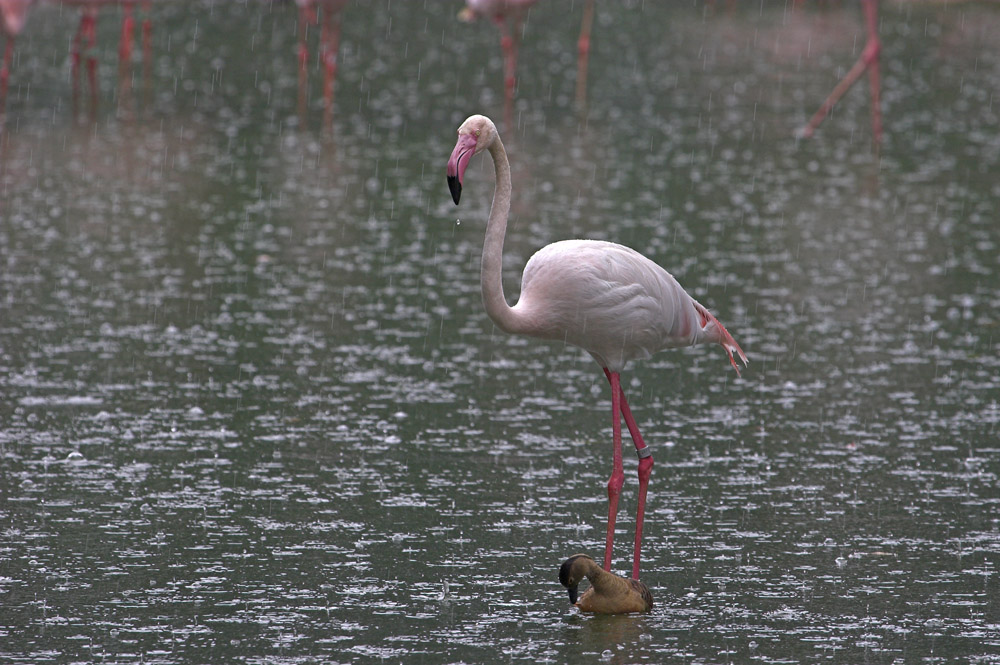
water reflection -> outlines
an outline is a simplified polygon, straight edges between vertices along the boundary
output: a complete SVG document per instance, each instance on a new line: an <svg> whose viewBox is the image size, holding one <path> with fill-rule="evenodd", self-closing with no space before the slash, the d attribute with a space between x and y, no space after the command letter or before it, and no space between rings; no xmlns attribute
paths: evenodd
<svg viewBox="0 0 1000 665"><path fill-rule="evenodd" d="M996 315L996 107L988 102L1000 75L988 7L883 7L886 142L879 160L859 146L868 124L866 95L850 93L813 142L796 142L790 134L827 90L835 57L818 54L784 64L757 35L783 24L780 6L715 13L638 3L597 8L585 124L573 114L576 25L550 5L533 8L528 29L551 37L522 43L523 59L569 53L546 67L522 67L511 153L521 195L510 232L509 284L535 247L568 236L608 237L642 249L674 272L704 304L728 312L754 362L742 381L729 381L708 349L664 354L634 369L628 387L637 419L657 449L645 530L644 576L658 604L648 616L595 618L571 610L556 573L566 554L601 551L609 469L606 388L592 362L575 350L496 335L480 308L478 262L488 201L472 202L457 220L441 175L454 128L472 110L500 115L492 44L464 39L453 7L394 3L351 12L344 24L333 146L297 120L296 12L292 5L175 4L154 7L153 101L128 123L102 102L95 125L73 126L67 45L79 15L37 5L12 74L0 185L0 295L0 516L2 660L242 661L732 661L995 661L998 532ZM624 561L634 508L634 462L627 462L616 561Z"/></svg>

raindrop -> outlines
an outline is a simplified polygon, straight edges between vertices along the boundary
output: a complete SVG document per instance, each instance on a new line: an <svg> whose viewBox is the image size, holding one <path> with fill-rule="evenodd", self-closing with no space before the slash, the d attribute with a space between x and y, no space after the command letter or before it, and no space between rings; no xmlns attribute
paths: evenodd
<svg viewBox="0 0 1000 665"><path fill-rule="evenodd" d="M73 463L77 463L81 462L85 460L84 456L79 451L73 451L68 454L65 461Z"/></svg>

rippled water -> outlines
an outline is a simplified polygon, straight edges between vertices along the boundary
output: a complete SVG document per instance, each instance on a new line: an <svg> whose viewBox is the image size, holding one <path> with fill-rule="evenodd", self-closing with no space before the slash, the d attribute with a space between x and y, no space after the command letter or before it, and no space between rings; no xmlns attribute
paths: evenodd
<svg viewBox="0 0 1000 665"><path fill-rule="evenodd" d="M443 175L457 125L471 112L502 113L502 64L493 25L457 22L458 3L355 3L345 15L333 129L325 132L317 71L305 117L297 115L296 14L292 4L171 3L155 8L153 77L145 83L138 54L129 87L118 82L116 9L105 12L100 29L100 96L95 120L72 104L67 47L77 19L74 10L37 6L18 46L0 168L0 295L0 654L5 662L1000 662L1000 444L1000 362L996 357L1000 302L1000 101L1000 12L990 5L887 5L881 11L886 142L873 154L866 85L851 92L811 142L793 136L856 56L865 34L856 6L792 11L780 3L730 8L629 2L598 8L584 117L573 106L580 3L544 3L531 13L523 38L515 126L503 131L514 170L515 204L506 248L510 295L526 258L545 242L577 236L613 239L639 248L670 270L727 325L752 360L739 380L716 347L667 352L630 369L623 381L654 454L642 573L657 603L650 615L589 618L568 607L556 570L566 555L602 555L610 450L609 395L601 372L582 352L494 331L479 302L478 259L492 188L488 160L472 163L461 209L452 206ZM627 570L635 499L634 460L628 460L614 567Z"/></svg>

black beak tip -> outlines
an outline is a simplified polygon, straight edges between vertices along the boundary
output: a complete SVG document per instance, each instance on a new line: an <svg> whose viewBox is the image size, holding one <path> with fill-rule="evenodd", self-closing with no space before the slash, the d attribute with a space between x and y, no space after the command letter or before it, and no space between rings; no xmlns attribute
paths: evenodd
<svg viewBox="0 0 1000 665"><path fill-rule="evenodd" d="M575 605L578 597L578 587L576 585L568 587L568 593L571 605Z"/></svg>
<svg viewBox="0 0 1000 665"><path fill-rule="evenodd" d="M460 200L462 186L457 176L448 175L447 178L448 186L455 204L458 205Z"/></svg>

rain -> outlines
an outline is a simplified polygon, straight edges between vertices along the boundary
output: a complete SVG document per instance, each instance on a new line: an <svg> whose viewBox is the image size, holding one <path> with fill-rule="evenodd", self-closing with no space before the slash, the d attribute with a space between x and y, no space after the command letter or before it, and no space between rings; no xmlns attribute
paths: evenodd
<svg viewBox="0 0 1000 665"><path fill-rule="evenodd" d="M4 663L667 663L1000 663L1000 261L1000 4L883 1L878 7L881 139L877 138L867 73L841 98L809 139L801 130L862 53L868 36L862 2L597 2L585 68L577 48L587 0L538 0L513 28L518 61L510 98L497 22L469 15L462 0L355 0L334 11L277 0L157 0L131 3L40 0L0 36L8 50L0 148L0 657ZM612 455L611 394L602 370L586 352L567 344L505 334L485 314L480 289L480 258L494 184L489 154L472 158L458 208L444 176L456 129L472 113L494 118L510 157L513 198L503 257L504 292L513 304L526 260L545 244L572 238L606 239L635 248L666 269L726 326L751 360L739 378L715 344L668 350L625 366L621 384L654 457L642 542L642 577L655 602L649 613L599 617L570 606L558 569L571 554L603 558ZM612 572L629 574L637 498L636 462L627 434Z"/></svg>

